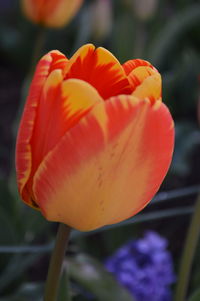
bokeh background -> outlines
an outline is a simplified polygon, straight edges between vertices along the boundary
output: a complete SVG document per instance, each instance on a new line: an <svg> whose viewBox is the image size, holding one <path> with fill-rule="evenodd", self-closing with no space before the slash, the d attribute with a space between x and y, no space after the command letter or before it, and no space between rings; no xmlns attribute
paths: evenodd
<svg viewBox="0 0 200 301"><path fill-rule="evenodd" d="M168 105L175 121L176 133L176 143L172 165L155 199L138 215L125 223L106 229L100 229L96 232L86 233L73 232L68 255L71 259L70 276L74 300L120 300L129 300L116 284L110 275L107 275L100 263L105 266L105 261L119 248L131 240L138 241L148 231L156 232L167 249L173 261L173 273L171 291L173 296L175 290L181 257L188 228L193 212L198 193L200 193L200 88L200 1L190 0L86 0L80 11L69 25L59 30L46 29L44 42L40 56L52 49L58 49L70 57L81 45L89 42L108 48L122 63L132 58L142 58L151 62L162 73L163 83L163 101ZM0 0L0 142L0 301L23 301L40 300L47 271L50 253L55 236L57 225L44 220L39 213L22 204L16 190L14 166L14 149L21 104L26 93L27 77L31 69L31 62L39 29L25 18L21 11L19 0ZM189 281L188 296L192 295L200 286L200 243L196 249ZM154 296L149 293L148 301L157 301ZM164 299L158 299L158 301L173 300L170 295ZM144 278L140 288L146 290ZM147 301L144 297L138 301ZM134 250L132 255L137 257Z"/></svg>

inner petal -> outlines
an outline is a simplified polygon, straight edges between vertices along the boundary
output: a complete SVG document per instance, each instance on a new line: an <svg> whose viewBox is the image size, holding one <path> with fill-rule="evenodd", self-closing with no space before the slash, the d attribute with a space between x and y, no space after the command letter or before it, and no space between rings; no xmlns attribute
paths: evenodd
<svg viewBox="0 0 200 301"><path fill-rule="evenodd" d="M129 60L122 65L123 68L126 74L127 75L128 75L135 69L141 66L147 66L151 67L151 68L156 70L149 62L141 59L132 59L134 60Z"/></svg>
<svg viewBox="0 0 200 301"><path fill-rule="evenodd" d="M156 100L160 100L162 97L162 89L161 85L162 85L160 73L156 72L150 76L145 78L138 86L136 86L132 94L133 95L141 99L144 99L148 97L153 104Z"/></svg>
<svg viewBox="0 0 200 301"><path fill-rule="evenodd" d="M132 89L132 95L133 95L141 99L144 99L148 97L151 101L151 102L155 102L155 100L159 99L162 97L161 92L161 85L162 85L161 81L161 77L158 71L155 69L148 66L139 66L141 67L137 67L130 72L128 76L127 76Z"/></svg>
<svg viewBox="0 0 200 301"><path fill-rule="evenodd" d="M80 48L72 57L69 61L66 67L65 72L65 79L72 78L77 78L85 81L89 83L96 88L99 93L104 99L121 94L131 94L131 90L130 85L127 78L124 70L117 59L107 50L101 47L96 49L91 43Z"/></svg>

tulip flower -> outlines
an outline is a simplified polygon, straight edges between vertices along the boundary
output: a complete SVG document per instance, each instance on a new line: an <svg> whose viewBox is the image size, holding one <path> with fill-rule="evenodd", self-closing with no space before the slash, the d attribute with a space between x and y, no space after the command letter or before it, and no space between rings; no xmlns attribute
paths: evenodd
<svg viewBox="0 0 200 301"><path fill-rule="evenodd" d="M72 0L74 1L66 0L22 0L22 9L26 17L36 24L40 24L47 27L62 27L68 23L72 19L79 9L81 5L83 2L83 0Z"/></svg>
<svg viewBox="0 0 200 301"><path fill-rule="evenodd" d="M168 109L161 101L161 77L157 70L148 62L140 59L131 60L122 65L109 51L101 47L96 49L93 45L89 44L80 48L69 60L59 51L52 51L45 55L39 62L31 86L19 128L16 149L16 163L18 187L21 197L25 203L40 210L46 219L64 223L74 228L84 231L92 230L105 225L117 223L132 216L145 207L158 190L168 170L172 156L174 141L174 130L173 121Z"/></svg>

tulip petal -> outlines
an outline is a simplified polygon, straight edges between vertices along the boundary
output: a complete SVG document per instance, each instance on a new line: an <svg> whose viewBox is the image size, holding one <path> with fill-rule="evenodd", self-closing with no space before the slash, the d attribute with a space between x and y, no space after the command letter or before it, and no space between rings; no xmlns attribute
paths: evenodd
<svg viewBox="0 0 200 301"><path fill-rule="evenodd" d="M77 79L71 79L63 82L61 72L60 70L54 70L48 77L44 86L43 91L38 108L34 131L32 139L32 150L33 160L32 173L34 174L40 163L49 151L53 149L65 133L72 127L97 103L103 101L103 100L94 88L85 82Z"/></svg>
<svg viewBox="0 0 200 301"><path fill-rule="evenodd" d="M77 79L73 79L62 82L61 70L54 70L47 79L44 85L43 92L38 105L33 134L31 140L31 145L32 163L30 177L27 181L25 187L26 195L31 196L32 204L37 205L32 189L33 181L33 177L39 165L43 159L56 145L68 129L72 127L98 102L103 102L103 100L94 88L87 83Z"/></svg>
<svg viewBox="0 0 200 301"><path fill-rule="evenodd" d="M16 148L16 162L17 178L18 186L20 194L22 194L23 189L30 175L32 162L31 164L32 157L30 142L32 136L35 120L38 103L42 92L43 86L48 76L50 71L53 67L53 61L60 61L66 57L57 51L52 51L43 57L38 64L36 70L30 89L30 92L25 106L18 133ZM28 195L27 195L22 198L26 199L28 203L32 204Z"/></svg>
<svg viewBox="0 0 200 301"><path fill-rule="evenodd" d="M137 59L135 60L131 60L127 62L123 65L123 67L127 75L128 80L132 89L132 93L131 94L139 98L143 99L147 97L153 102L154 102L162 97L161 93L161 85L162 85L161 81L161 77L158 71L148 62L143 60Z"/></svg>
<svg viewBox="0 0 200 301"><path fill-rule="evenodd" d="M128 75L129 81L130 83L133 88L133 90L132 95L133 95L143 100L146 96L147 97L154 103L157 99L161 99L162 95L162 86L161 77L159 73L158 72L151 69L148 69L144 67L140 67L131 72L129 76ZM143 68L146 70L141 70L141 68Z"/></svg>
<svg viewBox="0 0 200 301"><path fill-rule="evenodd" d="M109 224L116 223L129 217L141 210L151 199L158 189L169 167L172 155L174 139L173 121L167 107L158 100L153 106L150 100L139 100L132 96L125 95L112 98L103 103L97 104L77 125L70 129L60 141L53 151L48 153L35 174L33 182L33 191L44 216L49 220L62 222L80 230L91 230Z"/></svg>
<svg viewBox="0 0 200 301"><path fill-rule="evenodd" d="M96 49L92 44L87 44L79 49L72 57L69 61L65 71L66 75L65 78L77 78L85 81L89 83L96 88L100 95L105 99L107 99L112 96L115 96L119 94L131 94L131 89L128 80L124 71L118 60L107 50L101 47Z"/></svg>
<svg viewBox="0 0 200 301"><path fill-rule="evenodd" d="M134 60L129 60L122 65L123 68L126 74L127 75L128 75L136 68L143 66L147 66L153 69L155 69L149 62L141 59L132 59Z"/></svg>

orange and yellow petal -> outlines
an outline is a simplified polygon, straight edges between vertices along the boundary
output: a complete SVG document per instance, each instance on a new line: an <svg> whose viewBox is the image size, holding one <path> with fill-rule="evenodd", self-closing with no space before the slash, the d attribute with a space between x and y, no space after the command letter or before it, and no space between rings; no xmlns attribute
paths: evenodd
<svg viewBox="0 0 200 301"><path fill-rule="evenodd" d="M77 78L85 81L89 83L96 88L99 93L104 99L108 99L109 97L118 95L119 94L131 94L131 89L127 78L124 70L117 59L107 50L101 47L96 49L92 44L87 44L79 49L72 57L66 67L65 71L66 75L65 78Z"/></svg>
<svg viewBox="0 0 200 301"><path fill-rule="evenodd" d="M139 100L135 97L125 95L111 98L105 102L98 104L84 117L80 120L78 124L69 130L53 150L45 158L39 167L34 177L33 184L34 195L45 217L49 220L62 222L80 230L91 230L109 224L117 223L133 215L143 208L151 199L157 191L166 174L172 157L174 138L173 122L170 113L164 104L158 101L153 105L150 100Z"/></svg>
<svg viewBox="0 0 200 301"><path fill-rule="evenodd" d="M134 60L129 60L122 65L123 68L126 74L127 75L128 75L136 68L143 66L149 67L153 69L155 69L150 62L140 59L132 59Z"/></svg>
<svg viewBox="0 0 200 301"><path fill-rule="evenodd" d="M31 198L26 190L24 190L25 185L30 175L32 167L32 152L31 141L33 133L37 111L38 106L44 85L48 76L52 69L56 66L61 65L61 61L65 58L60 52L56 51L52 51L43 57L39 62L37 66L33 80L31 85L29 95L27 99L26 103L19 127L17 140L16 147L16 163L17 179L19 191L24 201L25 201L31 205L32 203Z"/></svg>
<svg viewBox="0 0 200 301"><path fill-rule="evenodd" d="M162 86L161 75L156 71L149 67L139 67L135 69L128 75L128 78L131 86L133 90L132 95L137 97L141 99L145 99L147 97L153 102L154 102L158 99L162 99Z"/></svg>
<svg viewBox="0 0 200 301"><path fill-rule="evenodd" d="M47 154L50 151L54 148L67 131L77 123L78 123L81 118L91 110L93 106L100 102L103 102L103 100L95 89L89 84L83 81L76 79L71 79L63 81L61 70L54 70L46 80L38 107L34 130L31 142L32 148L33 165L32 169L33 175L36 170L43 159Z"/></svg>
<svg viewBox="0 0 200 301"><path fill-rule="evenodd" d="M132 95L142 99L144 99L147 97L153 102L154 102L158 99L162 99L162 86L161 77L158 71L147 61L146 61L139 59L134 59L136 60L131 60L122 65L126 73L127 77L128 80L132 90Z"/></svg>

